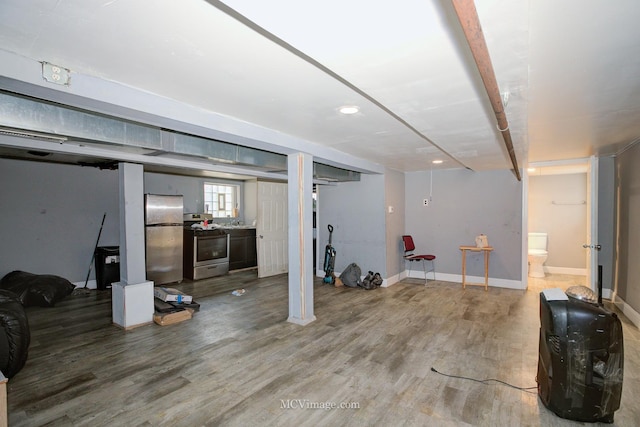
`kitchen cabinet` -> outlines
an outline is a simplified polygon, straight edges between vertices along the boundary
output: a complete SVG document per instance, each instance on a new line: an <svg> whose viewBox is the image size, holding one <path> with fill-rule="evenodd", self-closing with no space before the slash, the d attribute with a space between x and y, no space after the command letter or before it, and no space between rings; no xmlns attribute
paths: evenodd
<svg viewBox="0 0 640 427"><path fill-rule="evenodd" d="M242 229L229 228L224 230L230 235L229 266L229 270L234 270L255 267L257 266L256 229L252 228Z"/></svg>

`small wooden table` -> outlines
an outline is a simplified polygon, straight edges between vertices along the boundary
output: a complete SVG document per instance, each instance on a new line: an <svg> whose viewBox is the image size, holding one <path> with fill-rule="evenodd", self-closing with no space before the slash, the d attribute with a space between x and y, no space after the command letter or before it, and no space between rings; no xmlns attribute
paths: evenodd
<svg viewBox="0 0 640 427"><path fill-rule="evenodd" d="M462 281L463 289L466 289L466 284L473 285L481 285L483 284L466 283L466 251L477 252L484 252L484 263L485 281L484 283L485 291L488 291L488 282L489 260L489 255L492 250L493 252L493 247L489 246L480 248L475 246L459 246L462 253Z"/></svg>

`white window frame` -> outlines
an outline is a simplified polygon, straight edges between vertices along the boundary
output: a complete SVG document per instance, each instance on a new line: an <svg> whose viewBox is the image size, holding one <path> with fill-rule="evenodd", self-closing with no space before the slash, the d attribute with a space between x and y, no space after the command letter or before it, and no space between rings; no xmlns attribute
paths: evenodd
<svg viewBox="0 0 640 427"><path fill-rule="evenodd" d="M240 185L234 184L215 182L205 182L203 186L203 193L204 209L205 213L211 213L214 218L237 218L239 214L240 196ZM219 208L220 204L225 204L222 209Z"/></svg>

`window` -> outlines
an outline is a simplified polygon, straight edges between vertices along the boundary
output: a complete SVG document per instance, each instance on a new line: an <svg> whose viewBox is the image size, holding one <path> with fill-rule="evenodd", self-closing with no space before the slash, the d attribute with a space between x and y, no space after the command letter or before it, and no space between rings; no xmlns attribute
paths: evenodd
<svg viewBox="0 0 640 427"><path fill-rule="evenodd" d="M225 218L227 217L234 218L238 217L238 200L239 186L234 185L211 183L204 183L204 203L205 213L210 213L217 218Z"/></svg>

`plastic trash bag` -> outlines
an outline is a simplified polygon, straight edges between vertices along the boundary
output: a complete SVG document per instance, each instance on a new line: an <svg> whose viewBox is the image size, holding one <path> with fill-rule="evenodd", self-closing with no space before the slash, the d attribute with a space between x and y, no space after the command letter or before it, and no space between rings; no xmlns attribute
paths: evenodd
<svg viewBox="0 0 640 427"><path fill-rule="evenodd" d="M66 279L53 275L41 275L20 271L13 271L4 276L0 282L0 289L5 289L14 293L23 306L27 307L30 306L53 307L55 303L69 295L76 287Z"/></svg>

